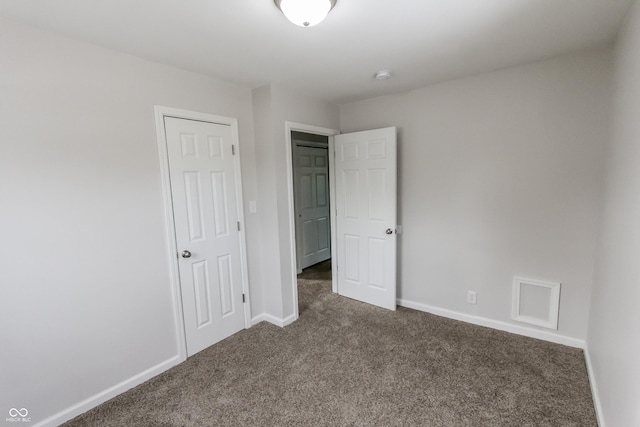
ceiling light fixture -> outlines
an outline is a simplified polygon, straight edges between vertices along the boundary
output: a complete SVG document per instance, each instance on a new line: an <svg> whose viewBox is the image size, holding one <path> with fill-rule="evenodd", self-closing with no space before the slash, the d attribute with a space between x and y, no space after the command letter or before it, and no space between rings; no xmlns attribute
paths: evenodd
<svg viewBox="0 0 640 427"><path fill-rule="evenodd" d="M329 12L335 5L337 0L274 0L275 4L283 13L287 19L298 26L307 27L313 26L323 21Z"/></svg>

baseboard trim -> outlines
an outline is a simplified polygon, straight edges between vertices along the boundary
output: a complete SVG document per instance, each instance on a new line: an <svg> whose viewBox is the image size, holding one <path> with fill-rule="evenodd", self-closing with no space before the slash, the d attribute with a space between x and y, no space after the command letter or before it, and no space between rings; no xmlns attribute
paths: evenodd
<svg viewBox="0 0 640 427"><path fill-rule="evenodd" d="M461 321L508 332L529 337L543 340L582 349L585 349L585 341L578 339L535 329L512 324L479 316L476 316L436 307L404 299L397 299L397 304L403 307L409 308L452 319Z"/></svg>
<svg viewBox="0 0 640 427"><path fill-rule="evenodd" d="M603 414L599 392L595 375L588 345L585 345L584 351L585 359L590 386L591 387L592 397L595 409L597 421L599 427L606 427L604 419Z"/></svg>
<svg viewBox="0 0 640 427"><path fill-rule="evenodd" d="M252 326L253 326L263 321L265 321L280 327L285 327L297 320L297 315L293 314L283 319L266 313L263 313L253 318L252 318L251 322Z"/></svg>
<svg viewBox="0 0 640 427"><path fill-rule="evenodd" d="M178 354L175 356L156 365L138 374L88 398L35 424L36 427L42 427L57 426L91 409L148 380L177 365L183 361Z"/></svg>
<svg viewBox="0 0 640 427"><path fill-rule="evenodd" d="M256 316L251 319L251 326L254 326L264 321L266 321L265 314L263 313Z"/></svg>
<svg viewBox="0 0 640 427"><path fill-rule="evenodd" d="M296 314L293 314L283 319L283 327L287 326L291 324L295 321L296 321L298 317Z"/></svg>

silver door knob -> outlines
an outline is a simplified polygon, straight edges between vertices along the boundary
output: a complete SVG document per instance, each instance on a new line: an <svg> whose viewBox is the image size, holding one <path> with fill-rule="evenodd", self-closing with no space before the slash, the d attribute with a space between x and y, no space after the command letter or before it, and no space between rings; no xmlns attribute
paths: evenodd
<svg viewBox="0 0 640 427"><path fill-rule="evenodd" d="M389 235L393 233L393 230L389 228L384 232Z"/></svg>
<svg viewBox="0 0 640 427"><path fill-rule="evenodd" d="M191 253L191 252L187 250L183 250L181 256L184 258L190 258L192 254Z"/></svg>

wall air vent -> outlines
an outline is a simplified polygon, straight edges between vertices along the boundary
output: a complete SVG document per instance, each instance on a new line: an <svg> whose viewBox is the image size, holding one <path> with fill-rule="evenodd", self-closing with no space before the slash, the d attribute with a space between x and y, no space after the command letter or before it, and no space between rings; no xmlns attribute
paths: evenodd
<svg viewBox="0 0 640 427"><path fill-rule="evenodd" d="M513 283L512 306L512 319L521 322L556 330L558 326L559 304L561 283L544 281L519 277L513 277Z"/></svg>

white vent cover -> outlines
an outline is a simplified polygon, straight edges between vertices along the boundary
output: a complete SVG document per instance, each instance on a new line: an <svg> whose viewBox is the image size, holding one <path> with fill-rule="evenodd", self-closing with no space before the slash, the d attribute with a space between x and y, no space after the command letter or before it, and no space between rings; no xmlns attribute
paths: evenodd
<svg viewBox="0 0 640 427"><path fill-rule="evenodd" d="M512 306L512 319L521 322L557 330L558 322L560 291L561 283L550 282L520 277L513 277L513 283Z"/></svg>

